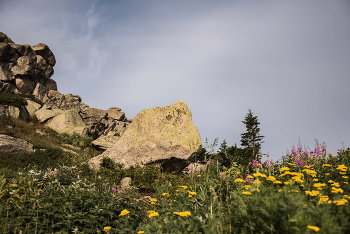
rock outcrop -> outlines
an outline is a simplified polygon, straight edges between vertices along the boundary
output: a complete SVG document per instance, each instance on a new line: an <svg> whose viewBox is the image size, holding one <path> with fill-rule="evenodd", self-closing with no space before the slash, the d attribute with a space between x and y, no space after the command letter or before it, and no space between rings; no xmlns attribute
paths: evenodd
<svg viewBox="0 0 350 234"><path fill-rule="evenodd" d="M199 151L201 144L201 137L192 120L192 115L187 105L184 101L181 100L170 106L166 107L160 107L144 110L139 113L118 141L110 148L100 155L89 160L89 166L97 170L103 157L108 157L117 163L123 163L126 168L140 164L156 163L160 164L164 171L172 172L181 170L187 166L192 158Z"/></svg>
<svg viewBox="0 0 350 234"><path fill-rule="evenodd" d="M33 152L33 150L34 145L22 139L16 138L6 135L0 134L0 151L5 152L16 153L20 153Z"/></svg>
<svg viewBox="0 0 350 234"><path fill-rule="evenodd" d="M57 91L57 85L55 81L50 78L54 72L53 67L56 62L54 55L47 45L40 43L33 46L15 44L9 37L0 31L0 92L11 94L31 94L46 105L37 104L29 98L25 98L29 104L15 107L8 103L4 105L0 102L0 115L5 115L17 118L19 117L26 121L30 118L36 117L42 123L53 128L58 132L71 134L76 132L95 139L102 137L95 145L100 148L106 148L106 142L115 143L123 133L130 122L120 108L112 107L107 111L89 107L88 105L83 103L81 97L77 95L68 94L64 95ZM63 122L58 123L58 119ZM69 112L65 111L72 110Z"/></svg>
<svg viewBox="0 0 350 234"><path fill-rule="evenodd" d="M86 137L88 133L88 128L83 121L78 112L76 109L70 109L72 110L67 110L51 119L52 120L47 123L47 126L59 133L66 133L70 135L74 133L78 133L78 134Z"/></svg>
<svg viewBox="0 0 350 234"><path fill-rule="evenodd" d="M33 46L15 44L5 33L0 32L0 92L12 93L33 94L38 99L42 101L49 90L57 90L56 82L50 78L54 72L53 67L56 62L54 55L47 45L40 43Z"/></svg>

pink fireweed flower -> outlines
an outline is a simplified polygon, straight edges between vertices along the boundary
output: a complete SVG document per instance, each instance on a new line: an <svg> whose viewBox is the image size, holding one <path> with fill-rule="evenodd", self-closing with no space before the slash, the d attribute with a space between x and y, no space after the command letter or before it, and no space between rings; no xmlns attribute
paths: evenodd
<svg viewBox="0 0 350 234"><path fill-rule="evenodd" d="M258 166L259 162L257 160L253 160L252 167L253 168L257 166Z"/></svg>
<svg viewBox="0 0 350 234"><path fill-rule="evenodd" d="M116 189L116 188L113 187L112 190L114 192L118 191Z"/></svg>
<svg viewBox="0 0 350 234"><path fill-rule="evenodd" d="M303 165L302 161L300 157L297 157L295 162L297 166L298 165L299 167L303 167Z"/></svg>
<svg viewBox="0 0 350 234"><path fill-rule="evenodd" d="M47 171L50 172L51 172L51 168L47 168Z"/></svg>

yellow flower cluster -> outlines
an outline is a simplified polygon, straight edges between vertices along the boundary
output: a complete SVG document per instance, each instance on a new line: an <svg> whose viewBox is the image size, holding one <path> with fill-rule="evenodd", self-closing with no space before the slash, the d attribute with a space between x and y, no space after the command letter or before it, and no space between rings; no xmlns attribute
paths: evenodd
<svg viewBox="0 0 350 234"><path fill-rule="evenodd" d="M280 172L288 171L291 170L287 167L284 167L280 169Z"/></svg>
<svg viewBox="0 0 350 234"><path fill-rule="evenodd" d="M282 182L277 180L272 183L276 184L282 184Z"/></svg>
<svg viewBox="0 0 350 234"><path fill-rule="evenodd" d="M318 191L313 190L311 191L305 191L305 194L312 196L316 196L320 195L320 192Z"/></svg>
<svg viewBox="0 0 350 234"><path fill-rule="evenodd" d="M188 197L192 197L193 195L197 195L196 192L193 192L188 190L189 194Z"/></svg>
<svg viewBox="0 0 350 234"><path fill-rule="evenodd" d="M185 216L186 217L191 215L190 211L186 211L184 212L173 212L173 214L176 214L180 216Z"/></svg>
<svg viewBox="0 0 350 234"><path fill-rule="evenodd" d="M122 210L119 216L120 217L126 215L130 213L127 209L123 209L125 210Z"/></svg>
<svg viewBox="0 0 350 234"><path fill-rule="evenodd" d="M150 213L148 217L151 218L152 217L159 216L159 213L152 210L146 212Z"/></svg>
<svg viewBox="0 0 350 234"><path fill-rule="evenodd" d="M186 189L189 187L187 186L178 186L178 187Z"/></svg>
<svg viewBox="0 0 350 234"><path fill-rule="evenodd" d="M233 182L239 183L240 182L242 183L247 182L245 180L238 178Z"/></svg>
<svg viewBox="0 0 350 234"><path fill-rule="evenodd" d="M333 182L334 183L330 185L332 186L337 187L340 187L340 184L337 182Z"/></svg>
<svg viewBox="0 0 350 234"><path fill-rule="evenodd" d="M265 175L261 173L254 173L253 176L255 177L259 177L266 178L266 175Z"/></svg>
<svg viewBox="0 0 350 234"><path fill-rule="evenodd" d="M162 196L170 196L170 194L168 193L163 193Z"/></svg>
<svg viewBox="0 0 350 234"><path fill-rule="evenodd" d="M113 227L109 226L105 226L107 227L104 227L103 231L106 232L107 232Z"/></svg>
<svg viewBox="0 0 350 234"><path fill-rule="evenodd" d="M276 180L276 178L272 176L269 176L267 179L267 180L274 181Z"/></svg>
<svg viewBox="0 0 350 234"><path fill-rule="evenodd" d="M251 195L251 193L247 191L242 192L243 195Z"/></svg>
<svg viewBox="0 0 350 234"><path fill-rule="evenodd" d="M252 186L249 185L246 185L242 186L243 188L247 190Z"/></svg>
<svg viewBox="0 0 350 234"><path fill-rule="evenodd" d="M317 232L321 229L319 227L315 226L307 226L307 228L308 228L315 231L316 232Z"/></svg>
<svg viewBox="0 0 350 234"><path fill-rule="evenodd" d="M301 171L304 171L309 175L313 177L316 177L317 172L313 170L308 169L304 169Z"/></svg>
<svg viewBox="0 0 350 234"><path fill-rule="evenodd" d="M343 172L347 171L347 167L344 165L343 164L339 165L336 169L338 170L345 171Z"/></svg>
<svg viewBox="0 0 350 234"><path fill-rule="evenodd" d="M334 201L332 202L339 206L341 205L345 205L345 203L349 202L345 199L343 198L337 201Z"/></svg>
<svg viewBox="0 0 350 234"><path fill-rule="evenodd" d="M332 167L332 165L328 164L324 164L321 166L328 167Z"/></svg>
<svg viewBox="0 0 350 234"><path fill-rule="evenodd" d="M327 185L324 183L315 183L313 186L317 188L318 190L322 190L322 186L323 187Z"/></svg>
<svg viewBox="0 0 350 234"><path fill-rule="evenodd" d="M331 190L332 193L343 193L343 190L340 188L332 187Z"/></svg>
<svg viewBox="0 0 350 234"><path fill-rule="evenodd" d="M329 197L327 196L321 196L318 202L319 205L325 203L327 203L325 202L329 200Z"/></svg>
<svg viewBox="0 0 350 234"><path fill-rule="evenodd" d="M150 200L151 204L155 204L157 201L157 199L155 198L153 198Z"/></svg>

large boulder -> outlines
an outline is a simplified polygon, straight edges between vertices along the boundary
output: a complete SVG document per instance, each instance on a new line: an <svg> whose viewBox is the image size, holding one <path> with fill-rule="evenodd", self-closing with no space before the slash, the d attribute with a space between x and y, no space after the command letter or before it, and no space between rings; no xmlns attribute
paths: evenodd
<svg viewBox="0 0 350 234"><path fill-rule="evenodd" d="M110 157L114 162L123 163L126 168L140 164L156 163L161 165L164 171L173 172L181 170L186 167L201 147L201 138L199 133L192 120L192 115L187 105L184 101L181 100L170 106L147 109L142 111L137 115L116 144L100 155L89 160L89 166L94 169L98 169L101 161L103 157Z"/></svg>
<svg viewBox="0 0 350 234"><path fill-rule="evenodd" d="M33 152L33 144L30 143L22 139L16 138L6 135L0 134L0 151L4 152L17 153Z"/></svg>
<svg viewBox="0 0 350 234"><path fill-rule="evenodd" d="M41 108L41 104L39 104L36 102L32 101L29 99L27 99L27 103L26 108L30 117L32 118L35 117L35 112L39 110Z"/></svg>
<svg viewBox="0 0 350 234"><path fill-rule="evenodd" d="M77 109L70 109L72 110L67 110L51 119L46 125L60 134L65 133L72 135L73 133L77 133L83 136L87 136L88 130L88 128L83 121L79 114Z"/></svg>
<svg viewBox="0 0 350 234"><path fill-rule="evenodd" d="M53 108L48 106L45 104L37 111L35 113L36 116L40 123L41 122L46 122L50 119L62 113L63 111L57 108Z"/></svg>
<svg viewBox="0 0 350 234"><path fill-rule="evenodd" d="M54 66L56 62L54 54L52 52L47 45L43 43L39 43L39 44L30 47L34 50L36 54L42 56L46 61L49 65Z"/></svg>

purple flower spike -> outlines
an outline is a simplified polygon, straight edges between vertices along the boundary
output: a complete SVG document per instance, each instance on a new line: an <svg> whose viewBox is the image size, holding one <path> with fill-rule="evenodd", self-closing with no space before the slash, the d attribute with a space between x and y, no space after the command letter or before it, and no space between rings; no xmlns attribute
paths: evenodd
<svg viewBox="0 0 350 234"><path fill-rule="evenodd" d="M256 167L259 163L257 160L253 160L252 166L253 164L252 168Z"/></svg>
<svg viewBox="0 0 350 234"><path fill-rule="evenodd" d="M116 188L113 187L112 190L114 192L116 192Z"/></svg>

